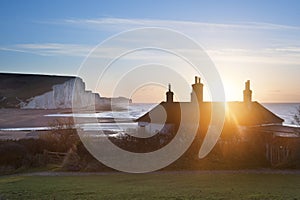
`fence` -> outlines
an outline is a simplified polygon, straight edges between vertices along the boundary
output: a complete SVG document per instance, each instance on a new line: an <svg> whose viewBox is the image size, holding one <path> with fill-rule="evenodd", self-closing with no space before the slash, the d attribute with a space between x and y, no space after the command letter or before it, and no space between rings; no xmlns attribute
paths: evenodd
<svg viewBox="0 0 300 200"><path fill-rule="evenodd" d="M68 153L56 152L52 152L45 150L44 151L44 156L46 160L47 163L56 164L62 164L62 163L65 158L67 154Z"/></svg>

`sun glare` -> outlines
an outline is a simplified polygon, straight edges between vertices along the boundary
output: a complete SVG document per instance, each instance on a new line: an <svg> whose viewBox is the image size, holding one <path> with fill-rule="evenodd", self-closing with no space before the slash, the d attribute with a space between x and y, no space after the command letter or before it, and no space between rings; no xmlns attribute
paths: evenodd
<svg viewBox="0 0 300 200"><path fill-rule="evenodd" d="M134 91L133 92L130 97L134 103L160 103L161 101L165 101L166 97L166 92L168 89L168 88L161 85L155 84L149 84L141 87L140 87ZM177 101L176 94L174 94L174 100Z"/></svg>

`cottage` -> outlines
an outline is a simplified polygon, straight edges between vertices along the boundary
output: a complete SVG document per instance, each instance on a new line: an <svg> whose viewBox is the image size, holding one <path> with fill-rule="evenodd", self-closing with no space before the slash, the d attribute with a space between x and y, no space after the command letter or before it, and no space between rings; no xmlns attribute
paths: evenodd
<svg viewBox="0 0 300 200"><path fill-rule="evenodd" d="M169 84L169 89L166 94L166 101L162 102L147 113L136 120L140 126L151 132L152 130L167 132L171 130L175 131L181 121L181 111L186 109L191 111L191 116L194 109L199 109L201 121L200 119L199 124L208 126L210 121L211 115L212 103L217 108L221 108L223 103L221 102L203 102L203 85L200 81L200 77L195 77L195 83L192 85L191 102L173 102L173 92L171 91L171 87ZM252 101L252 92L250 89L250 81L247 81L244 93L244 102L226 102L226 115L225 124L233 123L241 128L243 127L269 125L281 125L284 120L278 117L259 103ZM164 125L157 123L160 121L164 121ZM159 117L159 120L158 120L154 117Z"/></svg>
<svg viewBox="0 0 300 200"><path fill-rule="evenodd" d="M225 120L221 137L219 139L220 144L229 138L233 139L239 134L238 140L249 141L251 137L248 135L259 137L259 140L263 140L266 158L272 165L282 160L286 160L286 158L278 158L277 152L281 152L280 150L275 152L277 140L282 140L277 137L281 134L281 138L286 133L282 133L282 124L284 120L277 116L262 105L256 101L252 101L252 92L250 88L250 81L248 80L245 84L245 89L243 92L243 102L226 102L225 107ZM191 115L185 117L185 121L195 121L197 118L199 127L195 140L199 140L197 147L199 151L202 140L203 141L211 121L212 107L221 109L224 103L220 102L203 102L203 85L201 82L199 77L195 77L195 82L192 86L191 98L191 102L174 102L173 97L174 94L171 89L171 85L169 85L169 89L166 93L166 101L160 103L150 111L135 121L137 121L141 132L150 134L152 135L157 133L166 134L175 134L182 122L182 112L183 110ZM283 148L288 149L280 144L278 148ZM199 113L200 116L195 116L195 113ZM290 152L283 154L289 156ZM278 159L275 160L276 155ZM270 133L272 137L269 137ZM294 140L289 137L290 140Z"/></svg>

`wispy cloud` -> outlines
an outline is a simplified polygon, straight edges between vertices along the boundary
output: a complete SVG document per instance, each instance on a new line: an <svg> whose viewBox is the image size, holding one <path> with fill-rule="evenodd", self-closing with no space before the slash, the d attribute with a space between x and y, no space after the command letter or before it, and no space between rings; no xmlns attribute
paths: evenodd
<svg viewBox="0 0 300 200"><path fill-rule="evenodd" d="M228 62L255 63L284 64L300 64L300 47L281 47L279 48L248 49L231 48L219 49L207 49L206 51L211 58L215 61ZM25 53L29 53L38 55L43 56L68 56L83 57L87 56L94 47L86 45L70 44L49 43L43 44L20 44L14 45L7 47L0 47L0 51L11 51ZM163 52L157 52L149 50L142 50L140 51L134 52L124 56L124 59L131 60L148 60L149 62L155 60L166 60L173 56ZM117 52L122 52L125 48L121 46L114 47L103 47L96 49L92 56L100 58L114 59ZM189 55L194 56L198 55L191 49L179 49L178 52L188 52Z"/></svg>
<svg viewBox="0 0 300 200"><path fill-rule="evenodd" d="M204 22L186 21L175 20L145 19L135 19L113 18L100 18L96 19L66 19L62 21L63 23L81 25L100 27L107 26L113 26L119 28L128 27L126 28L143 27L158 27L181 28L187 27L194 28L201 28L205 30L209 29L208 32L211 28L220 29L237 29L235 30L244 29L248 30L251 29L264 29L268 30L281 29L289 29L300 30L300 27L296 26L291 26L279 24L266 23L256 22L234 23L208 23Z"/></svg>
<svg viewBox="0 0 300 200"><path fill-rule="evenodd" d="M132 60L143 60L147 59L149 60L159 57L157 56L163 57L167 57L164 55L159 55L150 50L137 50L136 52L132 52L127 48L120 43L120 45L110 46L100 46L99 48L95 48L98 46L92 46L75 44L53 43L30 43L26 44L19 44L2 47L0 45L0 51L8 51L33 54L41 56L65 56L84 57L89 56L97 58L115 59L125 53L124 58ZM129 52L127 56L126 52ZM160 54L164 54L161 51Z"/></svg>
<svg viewBox="0 0 300 200"><path fill-rule="evenodd" d="M251 49L211 49L206 51L212 59L216 61L227 62L236 63L234 62L245 63L249 63L272 64L290 64L299 65L300 61L300 47L282 47L280 48L273 48Z"/></svg>
<svg viewBox="0 0 300 200"><path fill-rule="evenodd" d="M252 62L271 63L296 64L300 64L300 37L296 35L300 31L300 27L276 24L256 22L238 23L233 24L227 23L212 23L188 21L144 19L108 18L99 18L97 19L67 19L56 21L55 23L66 25L74 25L82 27L93 27L108 30L112 28L120 30L127 30L131 28L150 27L160 27L171 28L177 30L183 30L187 33L192 33L191 35L195 40L203 41L206 51L214 60L230 62ZM0 47L0 51L10 51L35 54L42 56L78 56L82 57L87 56L94 46L81 44L45 43L30 43L28 44L18 44ZM103 58L113 58L115 52L120 51L124 48L129 48L123 46L121 39L118 45L111 47L103 47L97 50L95 56ZM126 59L146 59L150 60L157 57L158 54L152 54L146 53L139 53L138 56L133 54L126 57ZM127 39L134 39L134 41L126 41L127 43L134 42L140 42L137 40L146 40L142 37L125 38ZM256 38L259 31L268 32L261 38ZM180 51L189 51L193 54L192 49L183 49ZM282 38L281 30L285 33L285 38ZM280 42L274 43L277 38ZM278 35L274 35L274 32L278 32ZM156 40L155 42L165 42Z"/></svg>
<svg viewBox="0 0 300 200"><path fill-rule="evenodd" d="M85 28L106 31L118 32L136 28L151 27L159 27L172 29L183 33L197 41L204 47L208 49L227 49L232 48L249 49L261 48L259 49L276 48L280 49L291 46L300 46L300 26L293 26L282 24L278 24L259 22L224 23L217 23L173 20L149 19L108 18L99 18L97 19L66 19L59 21L61 24ZM137 41L139 38L135 38Z"/></svg>
<svg viewBox="0 0 300 200"><path fill-rule="evenodd" d="M19 44L13 45L6 47L0 47L0 50L5 51L12 51L16 52L29 53L44 56L55 56L59 55L62 56L86 56L93 47L92 46L84 45L72 44L52 43L39 43L41 44L35 43L31 43L29 44Z"/></svg>

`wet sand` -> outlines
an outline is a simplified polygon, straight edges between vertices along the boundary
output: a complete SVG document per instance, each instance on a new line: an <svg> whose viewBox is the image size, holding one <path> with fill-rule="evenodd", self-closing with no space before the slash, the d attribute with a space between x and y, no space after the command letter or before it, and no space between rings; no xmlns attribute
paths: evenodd
<svg viewBox="0 0 300 200"><path fill-rule="evenodd" d="M47 110L39 109L20 109L2 108L0 111L0 129L21 128L29 128L48 127L52 125L55 120L64 120L73 119L73 117L46 116L44 115L57 114L65 114L72 113L72 109L51 109ZM17 140L27 138L38 138L39 135L48 131L36 130L28 130L0 130L0 140ZM97 122L108 123L113 123L117 119L109 118L102 118L96 120ZM88 123L95 122L95 118L83 117L85 118L81 118L80 123ZM120 119L120 121L125 122L131 119ZM82 110L83 114L87 110Z"/></svg>
<svg viewBox="0 0 300 200"><path fill-rule="evenodd" d="M39 138L39 136L48 132L49 131L0 131L0 140L12 140L29 139L35 139Z"/></svg>
<svg viewBox="0 0 300 200"><path fill-rule="evenodd" d="M49 114L66 113L71 113L71 109L50 110L32 109L2 109L4 108L0 109L0 128L13 128L34 127L43 127L48 126L56 119L66 119L64 118L58 117L54 117L44 116Z"/></svg>

